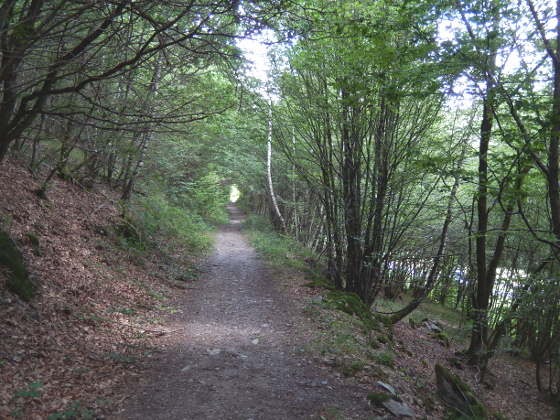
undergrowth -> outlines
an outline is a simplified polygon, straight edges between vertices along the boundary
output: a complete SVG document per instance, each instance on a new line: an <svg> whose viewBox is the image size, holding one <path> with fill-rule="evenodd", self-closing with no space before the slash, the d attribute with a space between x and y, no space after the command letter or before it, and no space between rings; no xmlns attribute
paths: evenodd
<svg viewBox="0 0 560 420"><path fill-rule="evenodd" d="M384 369L393 367L395 354L392 343L392 326L387 317L373 314L356 294L336 291L322 274L320 266L316 264L317 256L296 241L277 234L264 217L250 215L244 223L243 228L248 236L250 244L257 249L258 253L272 269L283 273L280 277L292 278L289 272L294 270L300 273L294 277L303 277L309 282L305 285L319 294L320 298L307 298L302 314L315 325L315 337L308 345L306 350L322 358L323 362L348 377L374 372L376 377L385 378Z"/></svg>
<svg viewBox="0 0 560 420"><path fill-rule="evenodd" d="M316 272L310 266L309 261L314 260L316 256L313 251L306 248L299 242L287 236L280 235L275 231L270 223L265 217L256 215L248 215L243 224L243 231L247 234L250 244L257 249L260 256L265 259L273 267L281 269L284 267L300 270L311 276Z"/></svg>
<svg viewBox="0 0 560 420"><path fill-rule="evenodd" d="M264 217L248 216L243 226L251 244L270 267L280 274L275 276L296 287L304 286L309 288L301 294L305 297L302 313L314 326L313 335L306 334L306 350L344 376L353 377L359 381L393 381L396 373L413 384L422 405L428 413L433 411L435 402L433 391L426 386L426 382L415 376L407 377L409 370L402 368L401 353L409 357L414 356L400 339L393 342L393 325L387 315L404 307L412 297L409 293L403 292L400 300L377 299L372 310L364 304L356 294L339 291L323 276L317 256L297 242L276 233ZM451 341L467 344L471 327L464 314L449 307L426 300L420 307L401 322L410 324L416 327L428 321L441 326L446 331L433 335L447 348ZM378 401L378 395L370 394L370 401ZM308 281L301 285L301 279Z"/></svg>
<svg viewBox="0 0 560 420"><path fill-rule="evenodd" d="M408 323L412 325L421 325L426 318L436 323L443 325L446 334L451 340L462 343L466 346L470 337L472 321L469 320L466 315L450 307L425 299L415 311L404 318L401 322ZM406 305L413 297L411 292L404 292L401 296L399 300L393 300L382 298L378 299L374 304L373 311L378 313L387 314L398 311Z"/></svg>
<svg viewBox="0 0 560 420"><path fill-rule="evenodd" d="M212 242L212 234L215 229L203 221L201 217L191 213L188 209L173 204L162 194L155 193L144 197L137 197L133 203L121 203L122 221L114 228L122 244L142 251L155 246L168 253L173 253L179 246L184 251L192 254L208 250Z"/></svg>

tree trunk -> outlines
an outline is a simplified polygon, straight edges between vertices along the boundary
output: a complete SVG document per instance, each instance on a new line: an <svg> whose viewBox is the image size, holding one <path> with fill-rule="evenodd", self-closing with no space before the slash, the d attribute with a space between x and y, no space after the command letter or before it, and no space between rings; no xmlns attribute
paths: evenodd
<svg viewBox="0 0 560 420"><path fill-rule="evenodd" d="M478 365L482 355L483 347L486 341L488 328L487 323L487 313L490 294L490 286L491 280L488 275L487 268L486 252L488 223L488 164L487 160L493 122L492 108L493 104L494 87L488 77L487 82L486 98L484 98L483 113L481 125L479 151L477 206L477 215L478 225L476 235L476 261L477 283L476 294L473 298L473 323L470 346L468 351L473 365Z"/></svg>
<svg viewBox="0 0 560 420"><path fill-rule="evenodd" d="M140 146L139 148L140 154L133 173L132 173L123 189L121 196L122 200L128 201L130 198L137 178L144 163L144 157L151 140L152 133L148 124L146 124L142 132ZM149 94L151 102L149 105L151 107L150 114L151 120L155 117L157 109L157 105L155 101L158 95L159 83L161 75L163 58L163 53L160 51L154 70L151 82Z"/></svg>
<svg viewBox="0 0 560 420"><path fill-rule="evenodd" d="M280 210L274 190L272 178L272 115L271 116L272 111L270 111L268 124L267 145L267 177L270 197L275 216L280 225L281 233L286 233L287 229L286 228L285 220Z"/></svg>
<svg viewBox="0 0 560 420"><path fill-rule="evenodd" d="M467 352L469 356L469 364L478 366L483 373L490 355L486 347L488 335L488 311L498 264L500 260L505 242L505 236L511 220L511 212L507 212L503 220L501 232L496 244L492 260L489 267L487 260L488 228L489 223L488 194L489 178L488 157L494 119L494 113L495 97L497 88L494 76L497 67L496 60L498 49L498 42L497 37L499 33L500 11L498 3L493 1L487 5L488 18L486 22L493 30L485 32L484 47L476 47L478 55L485 58L479 62L479 70L483 72L485 85L478 157L478 190L476 194L476 213L478 222L475 241L476 255L476 290L472 297L472 305L473 323L469 348ZM475 45L481 41L476 35L463 9L459 9L461 16L471 40Z"/></svg>

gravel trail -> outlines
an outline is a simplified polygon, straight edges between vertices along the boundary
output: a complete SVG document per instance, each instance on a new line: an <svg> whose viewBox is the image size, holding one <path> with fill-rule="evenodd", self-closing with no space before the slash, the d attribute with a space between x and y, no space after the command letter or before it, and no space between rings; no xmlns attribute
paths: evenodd
<svg viewBox="0 0 560 420"><path fill-rule="evenodd" d="M243 217L235 207L230 206L231 222L221 228L217 235L214 251L207 261L207 270L197 281L180 308L181 313L174 315L167 326L170 331L179 331L162 337L163 352L154 359L148 378L139 381L132 397L127 400L126 406L114 419L196 420L200 419L271 420L355 418L360 419L376 418L368 407L363 394L342 379L314 363L311 356L303 350L305 339L299 331L304 320L289 294L281 289L257 258L254 249L250 248L239 228Z"/></svg>

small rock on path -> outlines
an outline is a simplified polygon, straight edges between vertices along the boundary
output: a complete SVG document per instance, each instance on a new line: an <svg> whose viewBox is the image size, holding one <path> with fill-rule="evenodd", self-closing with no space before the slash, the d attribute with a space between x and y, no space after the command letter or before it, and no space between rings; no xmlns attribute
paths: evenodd
<svg viewBox="0 0 560 420"><path fill-rule="evenodd" d="M115 420L193 420L204 419L265 420L320 419L325 412L336 412L343 418L368 419L377 417L366 404L364 391L311 362L311 355L303 351L298 325L304 321L287 293L281 291L257 258L255 251L248 246L240 230L242 215L235 207L230 206L231 222L221 228L216 238L215 249L208 262L208 271L197 281L180 308L182 313L174 315L168 328L176 333L162 337L163 351L153 362L148 378L139 381L125 405L111 418Z"/></svg>

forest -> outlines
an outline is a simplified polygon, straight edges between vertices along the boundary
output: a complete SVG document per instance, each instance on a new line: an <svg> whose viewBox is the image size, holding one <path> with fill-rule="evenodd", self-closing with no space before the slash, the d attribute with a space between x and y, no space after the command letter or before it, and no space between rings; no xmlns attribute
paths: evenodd
<svg viewBox="0 0 560 420"><path fill-rule="evenodd" d="M313 253L313 260L335 290L355 294L366 306L397 324L428 300L461 312L472 322L465 357L483 372L498 352L524 353L536 364L533 381L541 392L560 399L560 21L560 0L361 0L357 1L303 0L159 0L4 0L0 5L0 178L15 185L21 175L8 161L15 158L35 180L37 196L46 203L56 198L59 179L90 192L102 184L117 196L121 221L118 230L127 239L180 233L181 246L197 251L208 246L203 232L222 221L232 187L239 192L238 206L248 213L268 217L278 235L296 240ZM36 288L24 273L33 253L23 262L11 250L9 202L19 198L1 196L0 243L0 297L10 292L25 302L34 300ZM387 311L378 302L411 297L395 310ZM247 39L262 50L259 57L242 47ZM257 77L255 68L265 62L266 77ZM26 244L34 244L33 234L27 234Z"/></svg>

